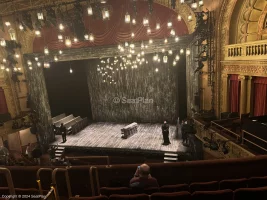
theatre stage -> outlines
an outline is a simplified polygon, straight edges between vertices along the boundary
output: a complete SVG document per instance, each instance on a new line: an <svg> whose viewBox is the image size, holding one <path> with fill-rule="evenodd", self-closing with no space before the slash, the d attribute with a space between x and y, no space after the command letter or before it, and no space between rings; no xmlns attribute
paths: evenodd
<svg viewBox="0 0 267 200"><path fill-rule="evenodd" d="M182 145L181 134L179 131L179 139L175 139L176 126L170 125L170 136L169 134L171 144L167 146L162 145L163 139L162 135L161 124L138 124L138 132L126 139L121 139L121 129L128 124L109 123L100 122L91 124L81 131L74 135L67 135L67 142L62 143L62 137L58 135L56 137L56 141L50 145L57 145L66 147L77 148L106 148L132 150L167 152L186 152L187 148Z"/></svg>

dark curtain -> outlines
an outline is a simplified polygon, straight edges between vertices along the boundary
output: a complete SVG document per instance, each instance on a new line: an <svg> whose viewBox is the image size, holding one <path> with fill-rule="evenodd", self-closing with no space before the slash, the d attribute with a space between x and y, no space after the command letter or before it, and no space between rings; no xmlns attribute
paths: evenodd
<svg viewBox="0 0 267 200"><path fill-rule="evenodd" d="M255 77L254 82L253 80L254 86L254 116L258 116L267 115L267 77Z"/></svg>
<svg viewBox="0 0 267 200"><path fill-rule="evenodd" d="M239 107L240 103L239 105L240 99L240 84L238 79L238 75L232 74L234 75L230 75L230 108L231 112L239 112Z"/></svg>
<svg viewBox="0 0 267 200"><path fill-rule="evenodd" d="M0 114L4 114L8 113L8 110L5 96L4 91L0 86Z"/></svg>

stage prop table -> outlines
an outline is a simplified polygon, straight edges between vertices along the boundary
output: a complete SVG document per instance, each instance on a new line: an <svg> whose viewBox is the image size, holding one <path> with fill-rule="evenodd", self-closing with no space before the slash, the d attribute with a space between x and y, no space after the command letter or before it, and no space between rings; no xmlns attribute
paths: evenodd
<svg viewBox="0 0 267 200"><path fill-rule="evenodd" d="M122 138L125 139L126 139L132 135L136 133L137 133L137 126L138 124L134 122L134 123L128 125L121 129Z"/></svg>

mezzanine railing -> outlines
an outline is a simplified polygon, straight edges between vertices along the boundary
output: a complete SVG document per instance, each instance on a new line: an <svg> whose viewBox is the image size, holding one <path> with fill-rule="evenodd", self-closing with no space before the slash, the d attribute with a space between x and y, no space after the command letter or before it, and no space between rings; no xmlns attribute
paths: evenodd
<svg viewBox="0 0 267 200"><path fill-rule="evenodd" d="M267 40L261 40L259 41L249 42L240 44L236 44L228 45L225 47L225 60L267 60Z"/></svg>

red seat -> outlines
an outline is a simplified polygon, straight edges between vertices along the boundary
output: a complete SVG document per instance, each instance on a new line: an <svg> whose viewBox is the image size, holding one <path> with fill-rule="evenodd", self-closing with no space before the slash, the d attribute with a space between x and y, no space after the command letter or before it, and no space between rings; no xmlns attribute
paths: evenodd
<svg viewBox="0 0 267 200"><path fill-rule="evenodd" d="M263 176L265 177L252 177L248 179L247 184L248 182L248 187L251 188L263 187L267 186L267 176Z"/></svg>
<svg viewBox="0 0 267 200"><path fill-rule="evenodd" d="M70 200L108 200L108 197L106 196L96 196L94 197L72 197L68 199Z"/></svg>
<svg viewBox="0 0 267 200"><path fill-rule="evenodd" d="M151 195L153 193L159 192L159 188L157 187L151 187L147 188L132 188L131 193L132 194L146 194Z"/></svg>
<svg viewBox="0 0 267 200"><path fill-rule="evenodd" d="M228 189L235 190L241 188L247 188L247 179L243 178L244 179L234 179L224 180L219 183L220 190Z"/></svg>
<svg viewBox="0 0 267 200"><path fill-rule="evenodd" d="M234 191L234 200L254 199L257 200L266 200L267 198L267 187L261 187L257 188L244 188L238 189Z"/></svg>
<svg viewBox="0 0 267 200"><path fill-rule="evenodd" d="M130 194L131 189L126 187L113 187L115 188L109 187L104 187L100 188L100 194L103 195L104 195L108 197L113 194L125 195Z"/></svg>
<svg viewBox="0 0 267 200"><path fill-rule="evenodd" d="M190 192L192 193L196 191L214 191L219 189L219 185L217 181L212 181L210 182L202 182L194 183L190 184Z"/></svg>
<svg viewBox="0 0 267 200"><path fill-rule="evenodd" d="M192 196L192 200L233 200L233 191L228 189L226 190L210 191L198 191L193 193Z"/></svg>
<svg viewBox="0 0 267 200"><path fill-rule="evenodd" d="M136 194L134 195L111 195L109 198L109 200L149 200L149 196L145 194Z"/></svg>
<svg viewBox="0 0 267 200"><path fill-rule="evenodd" d="M185 191L189 191L189 185L187 184L179 184L175 185L165 185L160 188L160 192L162 193L162 192L166 193L177 192Z"/></svg>
<svg viewBox="0 0 267 200"><path fill-rule="evenodd" d="M171 193L155 193L151 195L151 200L178 200L176 199L181 200L191 200L191 194L188 192L175 192Z"/></svg>

